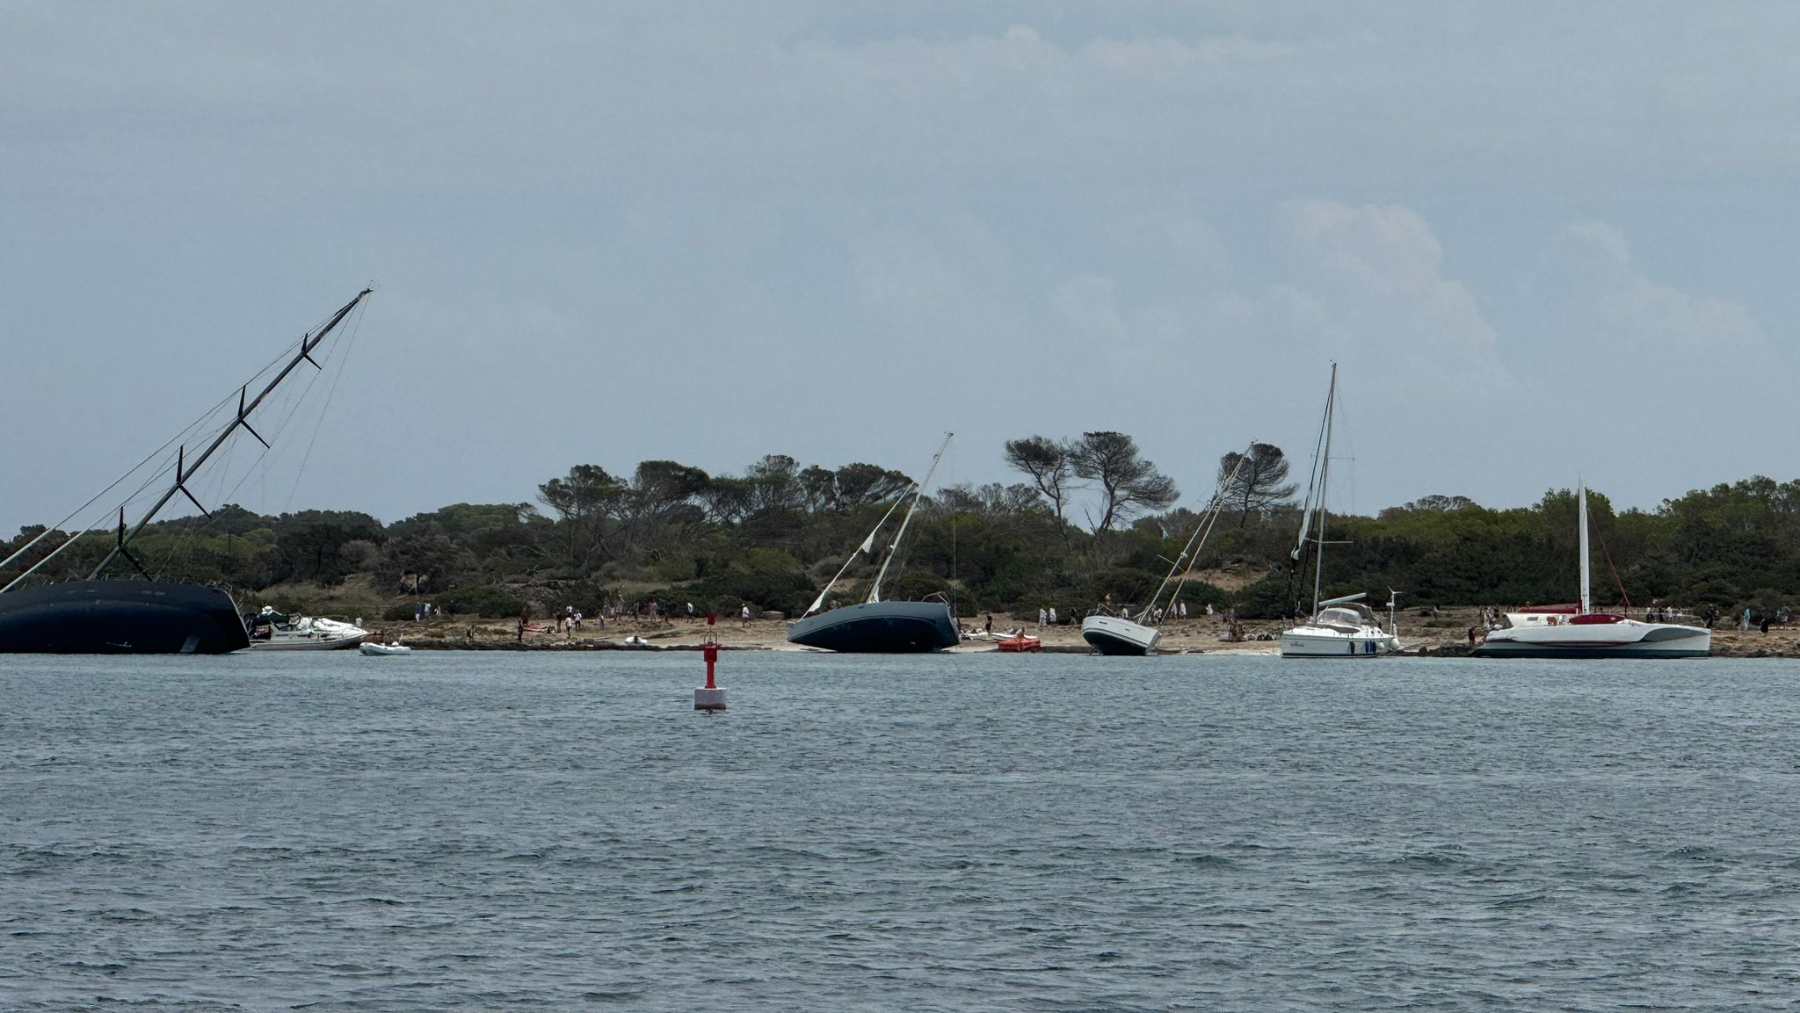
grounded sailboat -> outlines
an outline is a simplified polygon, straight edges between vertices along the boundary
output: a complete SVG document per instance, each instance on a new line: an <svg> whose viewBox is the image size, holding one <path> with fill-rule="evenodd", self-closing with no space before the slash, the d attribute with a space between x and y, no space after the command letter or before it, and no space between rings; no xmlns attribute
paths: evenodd
<svg viewBox="0 0 1800 1013"><path fill-rule="evenodd" d="M948 434L933 459L924 481L913 486L910 499L904 495L895 502L813 602L801 619L789 625L788 641L794 644L844 653L918 653L945 649L960 643L960 635L948 604L943 601L885 601L880 598L881 584L907 530L923 492L929 484L953 434ZM864 602L823 611L829 592L858 556L874 554L876 536L903 501L910 504Z"/></svg>
<svg viewBox="0 0 1800 1013"><path fill-rule="evenodd" d="M1250 455L1248 449L1231 473L1220 484L1193 532L1148 603L1136 613L1116 615L1098 611L1085 617L1082 624L1082 638L1101 655L1144 656L1154 651L1160 639L1158 603L1179 569L1181 577L1169 599L1168 607L1174 607L1187 579L1187 568L1203 546L1223 508L1225 490L1232 483Z"/></svg>
<svg viewBox="0 0 1800 1013"><path fill-rule="evenodd" d="M200 506L186 484L240 428L268 446L250 422L254 412L302 361L322 369L312 355L326 338L371 292L367 288L335 312L318 331L301 337L296 353L253 398L241 387L236 414L191 462L181 447L174 463L174 481L132 528L127 528L121 505L115 545L85 579L32 587L19 586L88 532L79 530L0 589L0 653L218 654L249 647L248 630L230 592L217 586L154 580L127 546L178 493ZM108 566L121 557L131 563L143 579L103 579ZM21 558L55 529L50 527L0 562L2 568Z"/></svg>
<svg viewBox="0 0 1800 1013"><path fill-rule="evenodd" d="M1334 413L1337 366L1333 362L1311 485L1304 505L1299 537L1290 557L1297 562L1302 562L1315 514L1317 518L1317 534L1309 537L1316 550L1313 617L1307 622L1283 632L1280 638L1280 652L1283 657L1374 657L1398 651L1397 630L1384 630L1368 607L1360 603L1367 595L1362 593L1322 600L1321 595L1326 522L1328 517L1326 501ZM1390 596L1390 628L1394 601Z"/></svg>
<svg viewBox="0 0 1800 1013"><path fill-rule="evenodd" d="M1580 600L1578 604L1530 608L1507 614L1508 627L1491 631L1472 653L1479 657L1584 658L1677 658L1710 656L1711 630L1676 624L1644 622L1593 610L1591 601L1589 531L1585 485L1581 485L1578 494Z"/></svg>

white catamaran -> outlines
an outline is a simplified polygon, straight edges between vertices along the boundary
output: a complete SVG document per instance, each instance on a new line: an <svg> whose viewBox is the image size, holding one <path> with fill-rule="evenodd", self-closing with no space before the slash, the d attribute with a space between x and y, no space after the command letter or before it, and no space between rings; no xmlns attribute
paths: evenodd
<svg viewBox="0 0 1800 1013"><path fill-rule="evenodd" d="M1394 597L1389 600L1390 628L1385 631L1369 608L1360 602L1367 596L1363 593L1321 600L1325 529L1328 515L1326 503L1335 399L1337 365L1333 363L1312 477L1303 511L1299 537L1290 557L1298 563L1302 562L1315 514L1317 518L1317 534L1309 537L1315 548L1314 615L1309 621L1281 633L1280 652L1283 657L1374 657L1398 651L1397 630L1393 628Z"/></svg>
<svg viewBox="0 0 1800 1013"><path fill-rule="evenodd" d="M1506 614L1508 627L1491 631L1472 653L1480 657L1587 658L1670 658L1710 656L1711 630L1676 624L1643 622L1610 613L1593 611L1591 594L1589 532L1586 489L1581 484L1578 493L1580 603L1529 608Z"/></svg>
<svg viewBox="0 0 1800 1013"><path fill-rule="evenodd" d="M788 641L804 646L846 653L914 653L940 650L960 644L960 634L946 601L883 601L880 588L925 490L928 486L953 435L947 432L924 479L894 503L813 602L803 617L789 626ZM874 555L876 536L903 501L910 504L878 571L865 602L824 610L831 590L859 555Z"/></svg>
<svg viewBox="0 0 1800 1013"><path fill-rule="evenodd" d="M1082 632L1083 639L1100 654L1143 656L1154 651L1160 639L1158 604L1179 569L1181 576L1169 598L1165 611L1174 608L1187 579L1188 568L1203 546L1223 508L1225 491L1234 481L1253 451L1253 443L1229 475L1222 480L1193 532L1148 603L1137 613L1117 615L1097 612L1084 618Z"/></svg>

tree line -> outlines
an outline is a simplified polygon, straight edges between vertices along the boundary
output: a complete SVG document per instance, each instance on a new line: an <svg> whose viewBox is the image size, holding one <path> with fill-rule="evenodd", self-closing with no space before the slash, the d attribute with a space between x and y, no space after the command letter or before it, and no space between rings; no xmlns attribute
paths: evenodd
<svg viewBox="0 0 1800 1013"><path fill-rule="evenodd" d="M430 597L457 612L493 615L651 597L733 612L742 604L798 614L915 479L900 471L861 461L832 468L770 453L734 474L715 474L671 460L644 460L627 474L584 463L541 483L529 502L450 505L387 524L362 512L309 510L266 516L235 506L151 525L133 544L134 555L160 577L224 583L246 591L301 584L331 586L363 573L383 595ZM1178 507L1180 489L1125 433L1099 431L1066 436L1029 435L1005 442L1003 455L1018 482L954 485L926 495L882 591L892 599L944 593L966 614L1001 610L1028 613L1049 605L1074 618L1108 597L1116 604L1143 601L1170 567L1213 489ZM1408 606L1567 602L1576 597L1576 510L1573 492L1562 488L1526 507L1490 509L1459 495L1433 495L1367 516L1334 516L1324 588L1332 595L1364 591L1380 602L1395 588ZM1757 476L1664 500L1656 509L1615 511L1604 494L1590 491L1595 599L1599 603L1768 609L1800 604L1800 484ZM1254 444L1222 455L1216 470L1224 518L1196 561L1186 599L1251 616L1277 616L1310 606L1311 576L1291 556L1300 522L1287 456L1273 444ZM111 544L111 532L94 532L39 572L40 580L84 576ZM857 600L880 561L881 551L857 560L833 595L837 602ZM0 574L8 582L68 537L57 531ZM0 547L7 555L43 530L27 527ZM884 551L897 520L877 540Z"/></svg>

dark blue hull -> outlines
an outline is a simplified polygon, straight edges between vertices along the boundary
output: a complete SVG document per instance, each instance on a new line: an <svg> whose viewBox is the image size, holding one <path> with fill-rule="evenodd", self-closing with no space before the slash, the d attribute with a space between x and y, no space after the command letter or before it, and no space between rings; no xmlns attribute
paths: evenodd
<svg viewBox="0 0 1800 1013"><path fill-rule="evenodd" d="M959 644L960 636L948 606L940 602L877 602L846 606L800 620L790 625L788 641L799 645L845 653L920 653L941 650Z"/></svg>
<svg viewBox="0 0 1800 1013"><path fill-rule="evenodd" d="M201 585L130 580L72 581L0 594L0 653L185 654L223 654L250 646L236 603L225 590Z"/></svg>

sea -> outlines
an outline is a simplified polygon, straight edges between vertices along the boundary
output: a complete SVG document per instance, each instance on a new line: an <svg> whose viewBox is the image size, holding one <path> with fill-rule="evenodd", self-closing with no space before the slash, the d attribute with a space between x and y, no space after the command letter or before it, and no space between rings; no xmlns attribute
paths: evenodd
<svg viewBox="0 0 1800 1013"><path fill-rule="evenodd" d="M1800 663L1777 660L1567 662L1446 659L1312 660L1206 655L1127 659L1067 655L875 657L728 651L719 663L730 711L713 717L691 710L704 665L696 653L418 653L405 657L294 653L197 658L0 658L0 1009L261 1010L625 1009L640 1010L1526 1010L1791 1008L1800 994Z"/></svg>

